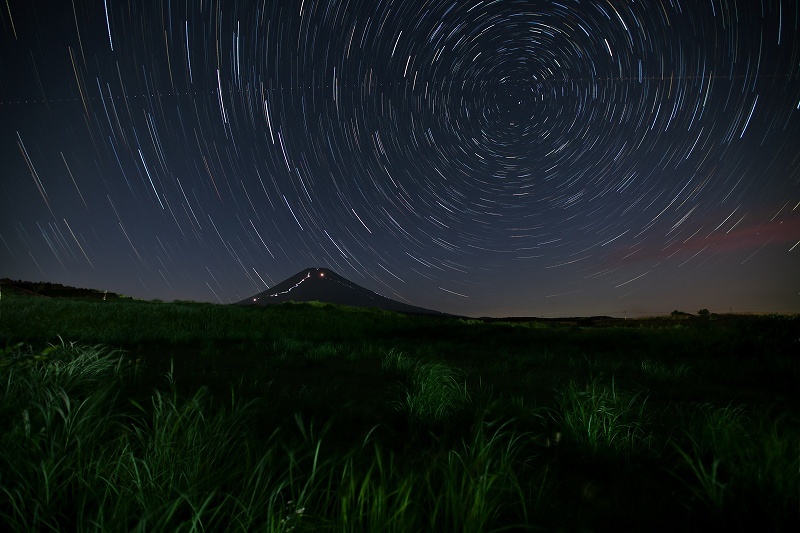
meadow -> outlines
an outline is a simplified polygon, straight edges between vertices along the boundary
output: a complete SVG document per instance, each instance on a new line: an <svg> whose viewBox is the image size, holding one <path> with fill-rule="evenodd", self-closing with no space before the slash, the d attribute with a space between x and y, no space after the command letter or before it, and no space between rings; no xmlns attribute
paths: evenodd
<svg viewBox="0 0 800 533"><path fill-rule="evenodd" d="M152 531L623 531L728 530L797 531L800 517L800 316L712 316L603 322L494 321L418 316L310 303L258 308L181 302L107 301L29 297L4 291L0 303L0 520L9 530Z"/></svg>

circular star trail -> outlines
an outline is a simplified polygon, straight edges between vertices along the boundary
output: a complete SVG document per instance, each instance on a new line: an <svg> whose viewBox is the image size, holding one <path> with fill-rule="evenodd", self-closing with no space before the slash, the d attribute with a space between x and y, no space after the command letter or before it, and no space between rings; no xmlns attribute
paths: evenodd
<svg viewBox="0 0 800 533"><path fill-rule="evenodd" d="M9 1L2 11L0 70L0 152L4 168L0 191L0 276L105 288L147 298L207 300L228 303L262 291L305 267L323 266L388 297L461 315L563 315L667 313L673 308L800 312L800 71L800 6L790 1L476 1L162 1L76 0L54 8L49 1Z"/></svg>

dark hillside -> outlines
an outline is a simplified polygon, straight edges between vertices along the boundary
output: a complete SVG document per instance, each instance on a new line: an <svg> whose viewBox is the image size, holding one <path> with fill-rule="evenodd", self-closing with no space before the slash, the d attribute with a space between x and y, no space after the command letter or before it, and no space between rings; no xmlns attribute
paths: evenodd
<svg viewBox="0 0 800 533"><path fill-rule="evenodd" d="M307 268L265 291L259 293L239 302L240 305L272 305L291 301L298 302L307 302L316 301L354 307L375 308L410 314L437 315L447 315L438 311L427 309L390 299L360 286L330 270L325 268Z"/></svg>
<svg viewBox="0 0 800 533"><path fill-rule="evenodd" d="M77 298L97 300L115 300L122 297L116 293L96 289L78 288L50 282L33 282L4 278L0 280L0 287L4 291L8 291L12 293L26 296L54 298Z"/></svg>

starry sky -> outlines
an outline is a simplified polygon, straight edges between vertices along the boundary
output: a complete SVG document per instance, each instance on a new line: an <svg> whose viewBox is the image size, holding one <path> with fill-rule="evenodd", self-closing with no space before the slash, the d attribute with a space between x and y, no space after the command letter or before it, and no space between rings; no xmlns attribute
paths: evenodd
<svg viewBox="0 0 800 533"><path fill-rule="evenodd" d="M468 316L632 316L707 309L716 312L800 312L800 3L793 0L558 0L6 0L0 8L0 277L98 288L148 299L234 302L259 292L308 267L325 267L384 296L416 305Z"/></svg>

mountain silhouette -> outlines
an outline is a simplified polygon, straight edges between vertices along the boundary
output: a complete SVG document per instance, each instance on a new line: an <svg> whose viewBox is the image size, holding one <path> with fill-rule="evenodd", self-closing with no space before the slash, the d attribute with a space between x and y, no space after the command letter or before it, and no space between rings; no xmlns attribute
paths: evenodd
<svg viewBox="0 0 800 533"><path fill-rule="evenodd" d="M317 301L347 306L371 308L372 307L404 313L449 316L445 313L415 306L396 301L383 296L358 285L326 268L307 268L266 290L237 303L241 305L272 305L290 301L301 302Z"/></svg>

